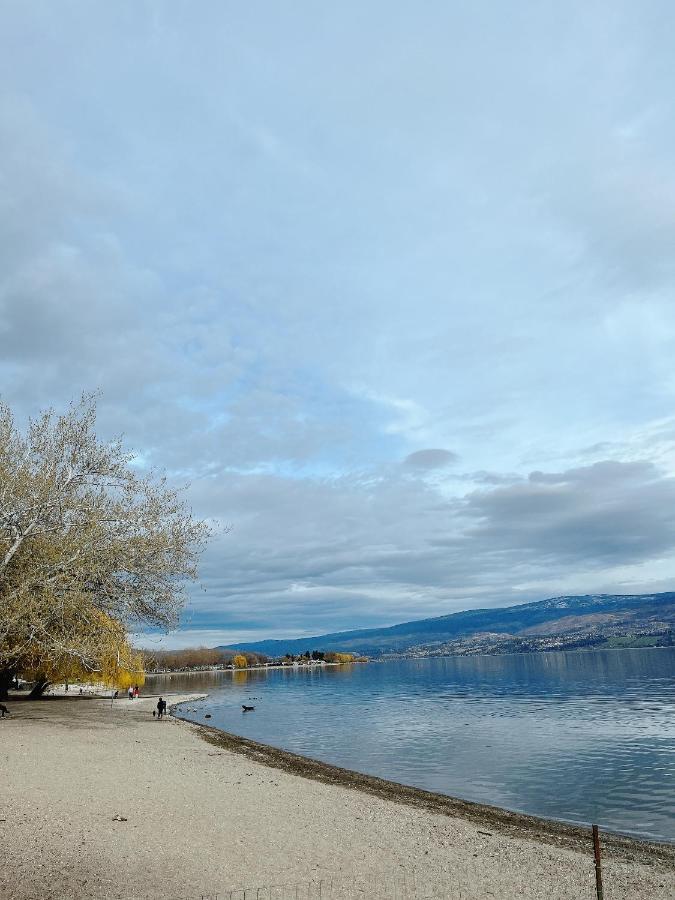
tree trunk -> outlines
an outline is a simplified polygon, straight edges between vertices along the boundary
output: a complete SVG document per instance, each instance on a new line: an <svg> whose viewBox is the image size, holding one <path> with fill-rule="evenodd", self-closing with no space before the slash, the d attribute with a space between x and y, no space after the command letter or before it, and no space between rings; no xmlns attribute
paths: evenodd
<svg viewBox="0 0 675 900"><path fill-rule="evenodd" d="M43 695L45 690L50 683L49 679L42 678L38 678L33 687L29 695L28 699L33 700L37 699L41 699Z"/></svg>
<svg viewBox="0 0 675 900"><path fill-rule="evenodd" d="M10 670L0 670L0 700L4 700L8 699L8 692L14 677L14 672Z"/></svg>

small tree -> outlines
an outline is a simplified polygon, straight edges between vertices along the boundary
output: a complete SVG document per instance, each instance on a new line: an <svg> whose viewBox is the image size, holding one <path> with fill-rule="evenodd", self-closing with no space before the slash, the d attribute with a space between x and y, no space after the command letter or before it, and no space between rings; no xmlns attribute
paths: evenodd
<svg viewBox="0 0 675 900"><path fill-rule="evenodd" d="M126 654L126 628L143 624L167 628L176 624L183 603L186 580L196 577L196 562L208 532L205 522L195 521L177 492L167 486L165 479L140 476L131 465L133 457L122 449L121 442L103 443L95 434L96 408L94 397L85 396L60 417L49 410L30 423L26 435L17 428L8 405L0 403L0 697L5 693L14 672L27 671L42 673L44 682L73 663L87 671L104 675L106 656L114 646L115 659Z"/></svg>
<svg viewBox="0 0 675 900"><path fill-rule="evenodd" d="M248 665L247 657L242 654L237 654L233 659L233 665L239 669L245 669Z"/></svg>

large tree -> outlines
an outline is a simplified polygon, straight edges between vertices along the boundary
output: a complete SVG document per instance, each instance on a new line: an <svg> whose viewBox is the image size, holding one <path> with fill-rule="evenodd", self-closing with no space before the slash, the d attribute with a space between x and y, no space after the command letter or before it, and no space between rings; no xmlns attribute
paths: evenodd
<svg viewBox="0 0 675 900"><path fill-rule="evenodd" d="M179 492L169 487L164 478L141 474L119 440L109 443L96 438L96 405L93 396L85 396L60 416L49 410L30 422L25 432L19 429L8 406L0 402L0 695L15 673L29 670L47 680L50 674L76 665L89 672L103 673L116 641L114 656L128 655L124 637L125 629L148 625L167 629L175 625L184 602L186 582L196 577L196 563L208 532L206 524L193 518Z"/></svg>

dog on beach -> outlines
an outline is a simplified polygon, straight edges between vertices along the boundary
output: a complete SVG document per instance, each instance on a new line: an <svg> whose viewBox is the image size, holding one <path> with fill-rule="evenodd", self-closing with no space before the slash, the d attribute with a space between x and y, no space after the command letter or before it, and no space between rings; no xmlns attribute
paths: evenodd
<svg viewBox="0 0 675 900"><path fill-rule="evenodd" d="M243 711L247 712L248 711L253 711L255 708L255 706L250 706L243 704L242 703L242 707Z"/></svg>
<svg viewBox="0 0 675 900"><path fill-rule="evenodd" d="M8 709L5 705L0 703L0 717L4 718L6 714L10 714Z"/></svg>

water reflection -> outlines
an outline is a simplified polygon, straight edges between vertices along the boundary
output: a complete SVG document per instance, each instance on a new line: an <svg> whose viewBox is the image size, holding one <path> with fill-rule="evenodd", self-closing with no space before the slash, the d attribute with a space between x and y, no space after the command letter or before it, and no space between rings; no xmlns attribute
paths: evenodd
<svg viewBox="0 0 675 900"><path fill-rule="evenodd" d="M159 680L160 690L208 690L210 697L196 705L192 717L200 721L207 710L212 715L211 723L228 731L351 768L444 793L576 822L597 821L605 827L675 841L673 762L675 750L675 649L607 651L401 661L339 668L210 673ZM240 706L252 696L259 697L255 713L243 715Z"/></svg>

